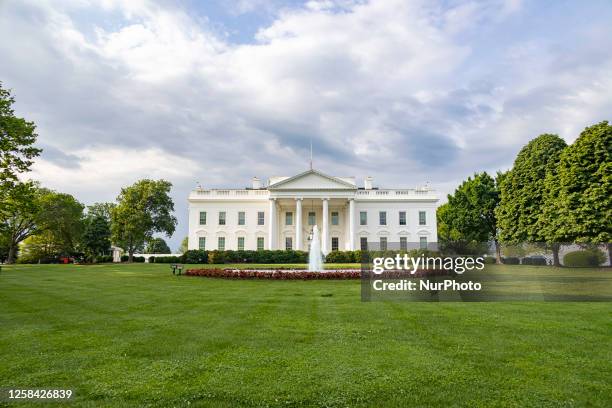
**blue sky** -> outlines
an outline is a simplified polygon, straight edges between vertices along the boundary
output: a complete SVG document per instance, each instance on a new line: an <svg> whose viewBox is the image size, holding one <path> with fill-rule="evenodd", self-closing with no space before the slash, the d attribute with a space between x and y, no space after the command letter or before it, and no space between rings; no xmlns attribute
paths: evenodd
<svg viewBox="0 0 612 408"><path fill-rule="evenodd" d="M175 248L186 233L186 196L198 182L207 187L244 187L252 176L293 175L308 167L309 139L313 140L316 168L331 174L362 178L371 174L380 187L410 187L429 182L444 195L473 172L508 169L521 146L541 133L557 133L571 143L585 126L612 118L612 5L611 1L369 1L333 0L303 2L270 0L219 1L78 0L58 1L0 1L0 81L17 96L17 113L37 122L40 145L45 149L31 176L51 188L71 193L85 203L113 200L121 187L145 176L172 180L179 226L170 244Z"/></svg>

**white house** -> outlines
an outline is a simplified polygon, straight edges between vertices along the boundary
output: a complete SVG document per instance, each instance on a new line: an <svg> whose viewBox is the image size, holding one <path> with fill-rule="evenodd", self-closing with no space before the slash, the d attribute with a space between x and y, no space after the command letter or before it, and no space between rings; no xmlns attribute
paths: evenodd
<svg viewBox="0 0 612 408"><path fill-rule="evenodd" d="M383 248L395 246L399 249L416 245L422 247L437 241L436 212L438 198L434 190L427 187L412 189L382 189L373 187L371 177L366 178L363 188L357 186L354 177L333 177L312 169L292 177L271 177L267 186L262 186L259 178L253 178L252 187L241 189L194 189L189 196L189 249L224 250L290 249L299 250L308 250L308 240L314 225L318 225L321 235L322 251L365 249L368 242L379 244Z"/></svg>

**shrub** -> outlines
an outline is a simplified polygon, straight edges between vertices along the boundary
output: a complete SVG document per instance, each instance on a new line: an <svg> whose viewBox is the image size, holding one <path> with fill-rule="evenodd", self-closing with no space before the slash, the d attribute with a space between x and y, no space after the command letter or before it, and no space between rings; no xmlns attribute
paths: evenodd
<svg viewBox="0 0 612 408"><path fill-rule="evenodd" d="M526 257L522 259L521 264L526 265L530 265L543 266L547 265L547 261L546 258L539 256L534 256L532 257Z"/></svg>
<svg viewBox="0 0 612 408"><path fill-rule="evenodd" d="M160 257L155 257L152 261L150 257L150 262L159 263L169 264L178 263L182 263L182 257L176 256L158 256Z"/></svg>
<svg viewBox="0 0 612 408"><path fill-rule="evenodd" d="M208 252L204 250L188 250L183 254L181 258L181 262L185 263L194 264L203 264L208 263Z"/></svg>
<svg viewBox="0 0 612 408"><path fill-rule="evenodd" d="M591 249L589 250L583 250L573 251L568 253L564 255L563 262L564 266L573 267L595 267L600 265L605 262L605 255L598 249Z"/></svg>
<svg viewBox="0 0 612 408"><path fill-rule="evenodd" d="M214 250L208 253L208 263L211 264L220 264L225 263L225 251Z"/></svg>
<svg viewBox="0 0 612 408"><path fill-rule="evenodd" d="M145 262L145 258L140 256L134 256L133 258L133 262L136 263L143 263ZM129 260L129 256L127 255L122 255L121 258L121 262L128 262Z"/></svg>
<svg viewBox="0 0 612 408"><path fill-rule="evenodd" d="M502 262L503 264L514 265L519 265L520 263L520 259L517 257L504 257L502 258Z"/></svg>
<svg viewBox="0 0 612 408"><path fill-rule="evenodd" d="M485 256L484 259L484 263L487 264L495 264L496 262L496 258L491 256Z"/></svg>

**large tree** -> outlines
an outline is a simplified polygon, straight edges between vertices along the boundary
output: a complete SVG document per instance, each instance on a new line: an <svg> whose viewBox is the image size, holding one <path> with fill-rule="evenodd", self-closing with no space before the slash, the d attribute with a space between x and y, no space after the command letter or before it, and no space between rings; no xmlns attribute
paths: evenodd
<svg viewBox="0 0 612 408"><path fill-rule="evenodd" d="M153 238L147 242L146 252L150 254L171 254L171 249L163 238Z"/></svg>
<svg viewBox="0 0 612 408"><path fill-rule="evenodd" d="M41 150L33 146L37 136L35 132L35 127L34 123L15 116L13 108L14 99L11 95L10 91L2 88L2 84L0 81L0 194L13 187L18 181L18 174L28 171L32 163L34 158L40 154Z"/></svg>
<svg viewBox="0 0 612 408"><path fill-rule="evenodd" d="M606 244L609 257L612 261L612 248L610 244L612 240L612 125L605 121L585 129L573 144L567 147L562 153L555 173L549 173L545 180L546 192L544 209L540 219L540 225L548 239L558 242L572 242L588 244Z"/></svg>
<svg viewBox="0 0 612 408"><path fill-rule="evenodd" d="M41 211L41 198L47 191L41 189L31 181L26 183L17 183L11 188L5 191L0 209L0 233L8 249L7 263L14 263L16 259L18 250L18 245L37 231L39 227Z"/></svg>
<svg viewBox="0 0 612 408"><path fill-rule="evenodd" d="M513 167L504 178L500 185L500 203L496 210L501 242L515 244L526 242L531 243L548 243L553 251L555 265L559 265L558 254L559 247L558 242L550 242L544 232L541 224L545 198L545 178L554 176L562 152L567 146L564 140L554 134L543 134L532 140L525 146L521 150L515 159Z"/></svg>
<svg viewBox="0 0 612 408"><path fill-rule="evenodd" d="M128 251L130 263L133 259L133 255L136 249L143 246L145 242L149 241L155 233L163 233L170 237L174 232L177 221L173 214L174 205L169 193L173 184L164 180L153 180L145 179L137 182L131 186L123 188L117 199L117 205L112 211L112 234L113 242Z"/></svg>
<svg viewBox="0 0 612 408"><path fill-rule="evenodd" d="M83 212L85 206L69 194L51 191L41 197L40 204L39 229L49 235L50 242L54 245L57 255L71 256L77 252L77 246L80 242L84 227Z"/></svg>
<svg viewBox="0 0 612 408"><path fill-rule="evenodd" d="M111 203L97 203L88 207L87 214L84 221L84 229L82 237L82 246L85 253L93 262L96 262L98 256L104 255L109 253L111 248L111 212L114 205Z"/></svg>
<svg viewBox="0 0 612 408"><path fill-rule="evenodd" d="M501 262L500 252L497 234L498 229L495 209L499 203L499 192L498 185L495 179L485 172L470 177L457 188L454 193L448 195L448 203L438 209L438 215L441 244L453 248L458 251L477 251L482 249L483 245L490 241L495 241L497 260ZM503 177L499 173L498 178Z"/></svg>

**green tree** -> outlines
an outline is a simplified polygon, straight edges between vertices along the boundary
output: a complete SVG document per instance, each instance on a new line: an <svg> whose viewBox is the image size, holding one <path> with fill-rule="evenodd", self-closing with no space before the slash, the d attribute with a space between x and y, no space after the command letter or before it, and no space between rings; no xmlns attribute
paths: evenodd
<svg viewBox="0 0 612 408"><path fill-rule="evenodd" d="M470 177L457 188L454 193L448 195L448 203L438 208L439 236L442 246L453 247L455 251L467 253L484 250L483 245L490 241L495 241L497 260L501 262L500 249L497 234L497 222L495 210L499 203L499 190L495 179L485 172ZM501 173L498 178L502 177Z"/></svg>
<svg viewBox="0 0 612 408"><path fill-rule="evenodd" d="M188 248L188 237L185 237L181 242L181 244L179 248L179 252L184 254L185 253L187 252Z"/></svg>
<svg viewBox="0 0 612 408"><path fill-rule="evenodd" d="M122 247L129 255L129 261L133 261L133 255L136 249L143 246L145 242L149 241L155 233L163 233L170 237L174 232L177 221L173 215L174 205L169 193L172 186L170 182L163 180L153 180L145 179L137 182L131 186L123 188L117 199L117 206L113 208L111 216L112 220L111 227L113 242Z"/></svg>
<svg viewBox="0 0 612 408"><path fill-rule="evenodd" d="M532 140L522 148L514 162L513 168L506 175L500 185L500 203L496 210L501 242L516 244L524 242L535 243L549 242L553 252L555 265L559 265L558 251L559 247L558 242L550 242L543 231L541 214L543 210L545 198L545 180L547 176L552 177L555 173L561 153L566 147L565 141L556 135L550 134L543 134Z"/></svg>
<svg viewBox="0 0 612 408"><path fill-rule="evenodd" d="M15 116L12 106L15 100L11 95L10 91L2 88L2 84L0 81L0 193L4 192L18 183L18 174L28 171L33 161L31 160L40 154L41 149L33 147L37 137L34 123Z"/></svg>
<svg viewBox="0 0 612 408"><path fill-rule="evenodd" d="M146 249L146 253L153 254L170 254L171 252L170 248L167 244L164 239L160 238L154 238L148 241Z"/></svg>
<svg viewBox="0 0 612 408"><path fill-rule="evenodd" d="M46 192L32 182L17 183L11 188L6 190L2 201L3 205L0 208L0 232L7 247L7 263L11 264L15 262L17 255L19 244L38 230L41 211L41 196Z"/></svg>
<svg viewBox="0 0 612 408"><path fill-rule="evenodd" d="M82 245L86 255L95 263L98 257L110 253L111 247L111 212L114 205L111 203L97 203L89 207L84 222L84 229L82 239Z"/></svg>
<svg viewBox="0 0 612 408"><path fill-rule="evenodd" d="M561 155L555 174L548 174L545 181L546 192L544 209L540 219L540 224L547 239L556 242L573 242L585 244L607 244L609 259L612 259L612 248L610 244L612 240L612 126L606 120L584 130L573 144L567 147Z"/></svg>
<svg viewBox="0 0 612 408"><path fill-rule="evenodd" d="M70 256L75 254L83 232L84 226L83 214L84 206L70 194L51 191L42 196L40 201L41 209L39 220L39 229L48 232L58 252L58 255Z"/></svg>

